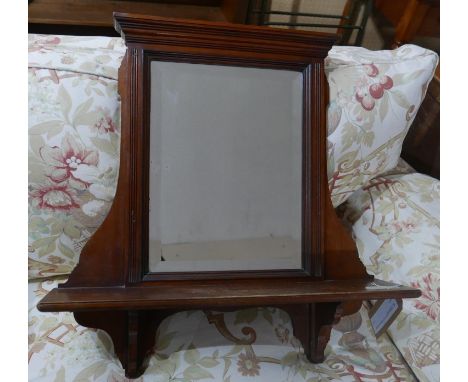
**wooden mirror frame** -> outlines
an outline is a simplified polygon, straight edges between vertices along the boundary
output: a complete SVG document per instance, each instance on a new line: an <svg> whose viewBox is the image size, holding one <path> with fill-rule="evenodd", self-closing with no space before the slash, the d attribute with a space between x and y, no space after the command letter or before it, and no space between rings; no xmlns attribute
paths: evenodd
<svg viewBox="0 0 468 382"><path fill-rule="evenodd" d="M322 62L336 39L334 35L300 31L123 14L114 14L116 28L125 40L128 49L119 71L119 91L122 102L121 154L118 186L113 204L106 219L82 251L79 262L66 283L51 291L38 305L39 311L71 311L80 325L104 330L112 337L115 351L129 377L137 377L144 371L148 357L154 346L156 328L164 318L178 311L191 309L230 310L251 306L273 306L282 308L290 314L294 327L294 335L302 342L305 353L312 362L322 362L332 326L342 315L357 312L363 300L412 297L418 297L421 291L393 284L377 285L359 260L354 242L337 217L330 201L326 170L326 108L327 86ZM150 62L155 59L168 61L293 70L303 72L302 247L303 270L292 270L215 272L164 274L148 274L148 210L150 78ZM208 313L207 318L215 325L222 325L219 315ZM255 339L246 327L247 343Z"/></svg>

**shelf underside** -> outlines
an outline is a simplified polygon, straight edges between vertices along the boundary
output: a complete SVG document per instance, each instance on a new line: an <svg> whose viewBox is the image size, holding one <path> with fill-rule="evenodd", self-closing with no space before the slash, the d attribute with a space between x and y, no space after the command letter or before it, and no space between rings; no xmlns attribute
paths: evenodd
<svg viewBox="0 0 468 382"><path fill-rule="evenodd" d="M420 290L395 284L385 283L378 280L332 280L322 281L282 280L278 279L275 283L270 280L227 280L189 283L176 282L169 282L159 285L124 287L107 287L57 288L51 291L38 305L39 311L78 311L123 310L183 309L212 308L290 304L298 304L322 302L368 300L395 298L412 298L421 296Z"/></svg>

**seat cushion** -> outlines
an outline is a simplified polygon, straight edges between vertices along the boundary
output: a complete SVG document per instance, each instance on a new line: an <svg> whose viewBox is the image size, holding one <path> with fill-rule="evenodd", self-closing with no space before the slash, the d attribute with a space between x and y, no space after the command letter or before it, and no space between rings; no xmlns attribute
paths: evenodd
<svg viewBox="0 0 468 382"><path fill-rule="evenodd" d="M421 298L404 300L402 312L388 330L391 337L415 373L421 381L438 381L440 364L440 237L440 185L439 181L423 174L393 171L372 180L362 189L353 194L343 208L346 222L351 225L361 258L369 273L381 279L412 286L422 290Z"/></svg>

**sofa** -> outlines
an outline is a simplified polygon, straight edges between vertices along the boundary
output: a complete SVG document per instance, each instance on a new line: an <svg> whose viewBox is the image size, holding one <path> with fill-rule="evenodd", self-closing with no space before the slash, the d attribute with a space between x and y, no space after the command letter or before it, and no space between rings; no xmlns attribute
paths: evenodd
<svg viewBox="0 0 468 382"><path fill-rule="evenodd" d="M138 381L190 381L207 380L231 382L249 380L274 381L438 381L440 358L439 323L440 314L439 219L439 181L416 171L402 159L391 161L378 156L375 171L364 171L352 177L361 181L343 190L343 183L331 183L333 201L343 221L352 231L361 259L369 273L381 279L417 287L422 290L422 297L404 301L402 312L383 335L376 338L369 320L370 302L363 305L358 313L344 317L334 326L323 364L312 364L305 359L301 343L295 338L290 318L284 311L274 308L254 308L231 312L197 311L180 312L166 319L155 334L156 346L148 367ZM28 363L30 381L128 381L113 348L111 339L105 332L79 326L71 313L41 313L35 306L51 289L64 282L79 260L81 249L103 221L112 203L118 178L120 130L120 106L117 88L118 69L126 48L120 38L41 35L29 35L29 218L29 244L28 248L29 294ZM257 339L250 345L244 345L242 328L253 328ZM329 134L336 117L336 104L331 102L329 113ZM331 179L343 181L349 178L333 171L333 161L329 171ZM224 314L225 328L213 324L217 314ZM373 77L373 64L366 64L367 76ZM364 106L370 107L363 95L355 98ZM339 146L329 146L330 153Z"/></svg>

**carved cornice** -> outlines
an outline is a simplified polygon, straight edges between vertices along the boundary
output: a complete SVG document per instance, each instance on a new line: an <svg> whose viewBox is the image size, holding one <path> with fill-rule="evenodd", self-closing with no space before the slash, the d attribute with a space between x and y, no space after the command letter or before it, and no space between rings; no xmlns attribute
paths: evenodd
<svg viewBox="0 0 468 382"><path fill-rule="evenodd" d="M217 50L219 54L224 50L244 52L250 52L290 56L292 55L316 60L326 57L331 45L336 41L337 36L333 34L327 34L253 26L223 23L206 23L194 20L170 19L150 16L121 13L114 13L114 26L127 43L142 44L155 46L160 45L175 47L179 46Z"/></svg>

